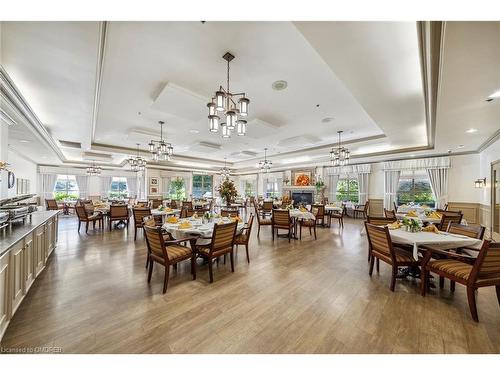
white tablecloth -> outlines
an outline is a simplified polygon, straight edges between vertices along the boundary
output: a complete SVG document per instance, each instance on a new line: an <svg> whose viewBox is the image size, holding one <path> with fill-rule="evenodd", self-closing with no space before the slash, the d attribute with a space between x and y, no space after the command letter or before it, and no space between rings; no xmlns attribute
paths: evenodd
<svg viewBox="0 0 500 375"><path fill-rule="evenodd" d="M325 211L334 211L341 212L343 210L342 207L335 206L331 205L325 205Z"/></svg>
<svg viewBox="0 0 500 375"><path fill-rule="evenodd" d="M173 224L167 223L163 224L163 229L172 235L173 238L177 239L197 237L206 237L197 239L197 244L203 244L210 243L210 239L207 239L207 237L212 237L214 228L214 223L201 224L201 220L189 220L192 224L191 228L184 229L180 229L178 224ZM239 222L237 226L237 233L241 232L245 224L243 222ZM231 222L224 217L222 222L226 223ZM218 219L215 221L218 222Z"/></svg>
<svg viewBox="0 0 500 375"><path fill-rule="evenodd" d="M311 212L307 211L301 211L298 209L291 209L290 212L290 217L297 219L303 219L307 220L309 219L314 220L315 218L315 217Z"/></svg>
<svg viewBox="0 0 500 375"><path fill-rule="evenodd" d="M152 209L151 212L152 215L157 215L155 216L163 215L161 216L170 215L176 215L180 213L180 209L172 209L171 211L167 211L163 210L159 211L158 209Z"/></svg>
<svg viewBox="0 0 500 375"><path fill-rule="evenodd" d="M403 205L398 207L397 213L402 213L404 214L409 212L410 211L414 211L419 214L424 214L426 210L427 211L435 211L435 210L429 207L415 206L417 205L411 206L407 205Z"/></svg>
<svg viewBox="0 0 500 375"><path fill-rule="evenodd" d="M401 213L397 213L396 215L397 219L402 220L406 217L410 219L418 219L422 222L426 222L434 224L439 224L441 221L441 219L434 218L430 218L428 217L424 214L420 215L416 218L417 217L408 216L405 214Z"/></svg>
<svg viewBox="0 0 500 375"><path fill-rule="evenodd" d="M413 245L413 255L414 259L418 259L418 246L423 245L431 245L434 247L444 250L467 246L468 247L473 247L479 249L482 243L482 240L472 238L465 236L446 233L448 232L441 232L438 234L431 232L408 232L402 229L397 229L395 230L390 230L390 235L393 242L396 243Z"/></svg>

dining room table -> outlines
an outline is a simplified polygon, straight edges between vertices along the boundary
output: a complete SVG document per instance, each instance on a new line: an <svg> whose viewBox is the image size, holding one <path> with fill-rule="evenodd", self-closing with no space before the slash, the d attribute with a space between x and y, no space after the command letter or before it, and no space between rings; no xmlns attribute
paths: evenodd
<svg viewBox="0 0 500 375"><path fill-rule="evenodd" d="M339 212L339 213L343 211L343 207L342 207L335 205L328 205L328 204L324 206L326 212Z"/></svg>
<svg viewBox="0 0 500 375"><path fill-rule="evenodd" d="M292 208L294 209L289 209L290 215L291 220L292 218L293 226L293 233L292 238L296 240L298 240L299 239L297 235L297 227L299 220L315 220L315 216L310 211L306 210L301 210L297 208ZM282 210L287 210L285 209L279 209Z"/></svg>
<svg viewBox="0 0 500 375"><path fill-rule="evenodd" d="M179 215L181 211L180 209L170 209L166 208L168 209L160 209L162 210L157 209L153 209L151 210L151 214L154 216L168 216Z"/></svg>
<svg viewBox="0 0 500 375"><path fill-rule="evenodd" d="M424 214L418 214L418 216L414 216L403 213L396 213L396 217L398 220L402 220L406 218L410 219L414 219L423 223L434 224L438 224L441 222L441 218L431 217L428 216Z"/></svg>

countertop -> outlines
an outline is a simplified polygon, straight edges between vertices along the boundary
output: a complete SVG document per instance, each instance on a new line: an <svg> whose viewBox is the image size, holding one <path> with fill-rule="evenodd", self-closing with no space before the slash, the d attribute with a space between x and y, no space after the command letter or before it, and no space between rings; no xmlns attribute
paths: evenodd
<svg viewBox="0 0 500 375"><path fill-rule="evenodd" d="M27 235L42 225L48 220L53 217L59 214L59 211L54 210L50 211L36 211L31 214L31 222L28 216L26 219L26 223L23 225L21 221L13 224L11 229L7 228L4 230L0 230L0 257L6 252L14 245L21 240Z"/></svg>

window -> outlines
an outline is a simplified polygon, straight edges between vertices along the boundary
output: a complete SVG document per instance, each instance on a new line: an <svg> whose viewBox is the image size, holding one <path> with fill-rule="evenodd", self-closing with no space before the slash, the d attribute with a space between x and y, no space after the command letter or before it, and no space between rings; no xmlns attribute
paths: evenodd
<svg viewBox="0 0 500 375"><path fill-rule="evenodd" d="M109 193L109 198L120 199L126 198L128 195L128 190L127 181L125 177L113 177L112 180Z"/></svg>
<svg viewBox="0 0 500 375"><path fill-rule="evenodd" d="M79 191L75 176L73 175L58 175L57 178L54 189L54 196L56 200L61 200L70 199L70 200L79 198Z"/></svg>
<svg viewBox="0 0 500 375"><path fill-rule="evenodd" d="M193 189L192 194L194 198L201 198L203 197L208 198L212 198L213 184L213 175L193 175Z"/></svg>
<svg viewBox="0 0 500 375"><path fill-rule="evenodd" d="M358 203L359 198L359 194L358 185L357 179L352 179L346 178L348 179L340 179L337 184L336 195L336 201L349 201L354 203Z"/></svg>
<svg viewBox="0 0 500 375"><path fill-rule="evenodd" d="M243 183L243 189L245 196L245 197L256 196L255 181L253 180L244 180Z"/></svg>
<svg viewBox="0 0 500 375"><path fill-rule="evenodd" d="M280 192L277 179L266 179L266 183L265 184L266 188L265 193L265 198L274 198L279 196Z"/></svg>
<svg viewBox="0 0 500 375"><path fill-rule="evenodd" d="M420 204L425 204L431 207L435 207L435 202L429 181L424 171L411 171L407 172L401 172L397 194L397 204L400 205L412 202Z"/></svg>
<svg viewBox="0 0 500 375"><path fill-rule="evenodd" d="M170 181L169 190L169 194L171 199L178 200L182 200L186 199L186 194L184 181L182 178L178 177Z"/></svg>

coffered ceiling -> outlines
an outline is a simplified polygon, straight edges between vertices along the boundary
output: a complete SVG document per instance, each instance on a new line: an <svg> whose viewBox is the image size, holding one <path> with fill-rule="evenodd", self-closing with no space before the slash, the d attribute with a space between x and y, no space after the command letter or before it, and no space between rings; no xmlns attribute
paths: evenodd
<svg viewBox="0 0 500 375"><path fill-rule="evenodd" d="M500 56L500 24L495 22L447 22L444 27L440 53L439 80L434 147L429 146L418 28L414 22L21 22L1 22L1 65L47 131L54 145L23 142L33 131L29 122L20 120L15 132L11 132L11 147L17 148L39 164L81 165L94 160L111 167L124 167L124 160L139 142L145 152L150 139L159 137L158 120L166 121L166 139L174 145L174 160L160 163L164 168L217 170L227 158L232 168L242 173L254 171L266 146L277 169L307 165L327 165L329 148L336 142L338 130L342 130L355 161L379 160L392 155L417 156L452 152L475 151L499 129L500 101L486 102L487 96L500 88L500 74L496 66ZM232 136L228 141L208 131L206 104L220 84L225 82L226 66L222 56L228 50L236 57L231 64L231 88L245 92L250 99L248 132L245 137ZM271 84L282 79L289 84L285 90L275 91ZM478 129L476 133L465 133L470 128Z"/></svg>

